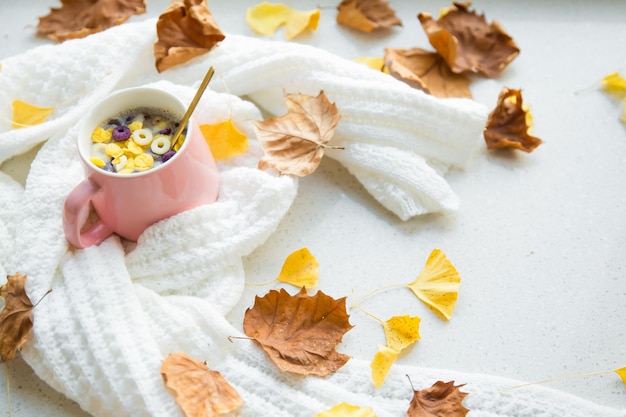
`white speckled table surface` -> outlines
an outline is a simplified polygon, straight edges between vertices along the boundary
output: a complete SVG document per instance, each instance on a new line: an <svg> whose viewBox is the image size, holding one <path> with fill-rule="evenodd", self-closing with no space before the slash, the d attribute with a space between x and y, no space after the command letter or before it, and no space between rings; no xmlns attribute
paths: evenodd
<svg viewBox="0 0 626 417"><path fill-rule="evenodd" d="M407 294L396 292L370 300L366 307L381 317L408 313L422 316L422 339L399 363L503 376L530 382L595 371L610 371L626 365L626 124L619 120L624 104L591 87L610 72L626 70L626 1L474 1L473 8L500 22L521 47L521 53L498 79L475 81L471 87L475 99L492 109L501 87L521 88L535 119L534 133L546 142L531 154L518 152L492 153L482 149L467 170L450 172L446 177L461 199L460 211L443 215L430 215L403 222L382 208L339 163L326 159L315 174L301 180L297 199L275 234L244 261L249 282L263 282L274 277L288 254L306 245L320 262L320 289L333 296L351 296L353 289L361 294L386 284L412 281L433 248L442 248L463 276L459 298L452 320L443 323L418 303L411 303L411 313L406 311ZM336 1L302 1L290 3L301 10L323 5L320 26L315 33L296 40L323 48L347 58L381 56L385 47L430 47L415 15L421 11L437 14L446 1L390 1L405 26L371 36L356 33L335 24ZM43 383L20 358L0 370L0 413L6 416L5 397L8 370L11 386L11 416L86 416L82 410ZM31 0L27 2L0 1L0 60L49 41L35 36L37 18L60 4L55 0ZM550 386L607 406L626 408L626 388L615 373L554 381ZM350 321L357 326L346 335L339 351L370 360L382 339L371 320L356 311ZM208 4L223 31L255 36L244 20L245 8L255 3L243 0L213 1ZM4 163L1 169L22 180L27 173L30 154ZM257 294L268 290L250 287L231 316L236 323ZM147 0L148 14L134 17L133 22L161 14L167 0ZM274 37L284 38L281 30Z"/></svg>

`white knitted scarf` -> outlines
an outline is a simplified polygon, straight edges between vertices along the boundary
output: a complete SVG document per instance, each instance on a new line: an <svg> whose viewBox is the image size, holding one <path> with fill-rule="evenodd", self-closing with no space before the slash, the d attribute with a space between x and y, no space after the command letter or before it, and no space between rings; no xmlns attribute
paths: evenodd
<svg viewBox="0 0 626 417"><path fill-rule="evenodd" d="M314 95L323 89L343 116L333 141L346 146L346 151L328 152L348 169L380 203L403 219L427 212L456 209L458 201L441 174L450 166L464 166L480 143L487 110L469 100L437 100L386 76L312 47L228 35L216 49L190 63L156 74L152 53L155 20L123 25L83 39L33 49L3 61L0 76L0 113L10 119L11 103L16 98L38 106L58 106L44 124L13 130L8 122L0 122L0 162L45 142L31 165L25 188L6 175L0 173L0 273L27 273L27 293L35 301L50 288L54 290L35 310L33 332L21 355L42 379L94 416L173 417L182 415L172 396L164 387L159 371L163 358L173 352L185 352L222 373L246 401L238 416L309 417L342 401L372 408L379 417L404 416L413 393L404 374L409 374L415 388L427 388L438 380L455 380L468 394L464 402L472 417L624 417L624 411L603 407L554 390L533 387L502 394L498 390L517 383L500 378L441 370L395 366L380 390L373 387L368 364L355 359L327 379L312 377L303 379L280 373L253 343L229 343L226 337L240 335L240 326L229 323L224 317L240 297L244 283L243 258L267 239L289 208L297 191L297 181L255 169L262 152L247 121L263 118L255 104L277 115L284 111L283 92L299 92ZM84 111L115 89L153 83L188 100L210 64L225 81L214 80L195 113L199 123L216 123L232 116L237 126L250 137L251 149L245 156L219 163L222 183L218 202L176 215L149 228L134 245L112 236L99 246L81 250L69 249L62 232L61 213L64 197L85 176L75 150L76 125ZM226 84L233 95L218 93ZM241 100L238 96L247 96L256 104Z"/></svg>

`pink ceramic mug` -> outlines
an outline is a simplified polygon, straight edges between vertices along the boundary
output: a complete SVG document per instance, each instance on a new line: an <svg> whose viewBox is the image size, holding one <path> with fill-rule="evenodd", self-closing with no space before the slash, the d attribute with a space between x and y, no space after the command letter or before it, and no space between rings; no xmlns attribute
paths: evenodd
<svg viewBox="0 0 626 417"><path fill-rule="evenodd" d="M193 117L188 121L186 137L178 152L166 162L145 171L128 174L113 173L97 167L90 161L92 132L109 118L125 110L146 107L163 109L181 118L186 109L184 103L174 95L155 88L139 87L117 91L99 102L82 120L78 134L78 151L86 170L87 178L71 191L64 202L63 222L66 239L76 247L81 248L99 244L113 233L135 241L145 229L156 222L181 212L217 200L219 180L215 161L206 142ZM91 204L99 219L86 230L82 230Z"/></svg>

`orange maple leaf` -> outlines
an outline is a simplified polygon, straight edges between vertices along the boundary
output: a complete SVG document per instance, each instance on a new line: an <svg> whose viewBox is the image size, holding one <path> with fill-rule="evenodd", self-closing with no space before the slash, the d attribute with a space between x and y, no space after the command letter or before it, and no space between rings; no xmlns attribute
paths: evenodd
<svg viewBox="0 0 626 417"><path fill-rule="evenodd" d="M313 296L309 296L303 287L298 294L292 296L283 289L278 291L272 290L263 297L256 297L254 305L245 312L243 326L245 334L259 343L272 360L282 371L305 375L325 376L338 370L349 360L350 356L338 353L334 348L342 339L344 334L353 327L350 323L345 306L345 297L337 300L319 291Z"/></svg>

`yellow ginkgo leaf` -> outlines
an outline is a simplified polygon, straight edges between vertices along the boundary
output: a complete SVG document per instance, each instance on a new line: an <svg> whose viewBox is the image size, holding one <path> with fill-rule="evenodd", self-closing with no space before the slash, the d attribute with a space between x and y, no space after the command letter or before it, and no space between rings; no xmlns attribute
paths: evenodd
<svg viewBox="0 0 626 417"><path fill-rule="evenodd" d="M356 406L343 402L338 404L327 410L317 414L313 417L376 417L376 415L370 407L364 407Z"/></svg>
<svg viewBox="0 0 626 417"><path fill-rule="evenodd" d="M383 57L373 57L361 56L363 57L358 57L354 59L356 63L357 62L365 65L375 70L384 72L389 74L389 71L385 65Z"/></svg>
<svg viewBox="0 0 626 417"><path fill-rule="evenodd" d="M618 72L614 72L604 77L601 81L602 86L605 91L616 94L626 95L626 78L622 77Z"/></svg>
<svg viewBox="0 0 626 417"><path fill-rule="evenodd" d="M286 259L279 275L276 279L278 281L290 284L299 287L312 288L317 286L319 273L319 264L317 260L310 252L307 248L302 248L290 254Z"/></svg>
<svg viewBox="0 0 626 417"><path fill-rule="evenodd" d="M415 281L407 285L418 298L439 313L448 321L451 316L458 297L458 290L461 280L460 275L455 268L442 251L438 249L434 249L431 253L425 265Z"/></svg>
<svg viewBox="0 0 626 417"><path fill-rule="evenodd" d="M398 353L415 342L420 339L419 328L421 319L417 316L403 315L405 316L395 316L382 323L386 335L387 347Z"/></svg>
<svg viewBox="0 0 626 417"><path fill-rule="evenodd" d="M626 386L626 367L622 367L614 371L621 379L625 386Z"/></svg>
<svg viewBox="0 0 626 417"><path fill-rule="evenodd" d="M250 27L259 34L271 37L280 26L286 25L285 32L286 39L293 39L309 28L311 30L316 30L320 19L320 10L300 11L280 3L272 3L264 2L253 7L247 9L246 20Z"/></svg>
<svg viewBox="0 0 626 417"><path fill-rule="evenodd" d="M40 124L45 121L50 114L54 111L55 107L39 107L32 105L20 100L14 100L12 104L13 110L12 128L22 128Z"/></svg>
<svg viewBox="0 0 626 417"><path fill-rule="evenodd" d="M243 154L248 150L249 145L247 137L238 130L234 125L231 118L223 122L215 124L205 124L199 126L202 133L206 141L210 148L215 160L222 160Z"/></svg>
<svg viewBox="0 0 626 417"><path fill-rule="evenodd" d="M285 33L285 37L290 40L295 38L305 31L308 30L314 31L317 29L321 13L319 9L304 11L292 10L286 23Z"/></svg>
<svg viewBox="0 0 626 417"><path fill-rule="evenodd" d="M398 356L398 351L397 351L386 346L379 345L379 350L375 355L370 365L372 373L371 374L372 380L376 388L380 387L384 381L388 373Z"/></svg>

